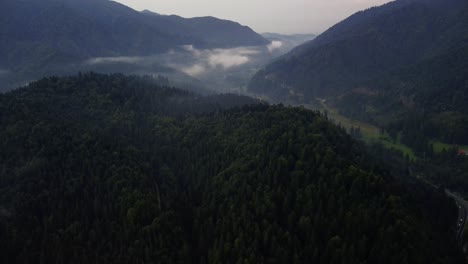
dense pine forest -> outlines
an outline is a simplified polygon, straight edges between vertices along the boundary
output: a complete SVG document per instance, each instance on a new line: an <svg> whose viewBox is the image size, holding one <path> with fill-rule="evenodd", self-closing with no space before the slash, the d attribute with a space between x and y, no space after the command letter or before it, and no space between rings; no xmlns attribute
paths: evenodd
<svg viewBox="0 0 468 264"><path fill-rule="evenodd" d="M363 146L327 120L326 116L301 108L268 105L250 98L231 95L205 97L161 85L147 78L87 73L72 77L42 79L28 86L0 96L0 262L6 263L359 263L461 263L455 240L454 225L457 213L455 205L444 193L417 183L407 184L395 177L393 170L367 154Z"/></svg>

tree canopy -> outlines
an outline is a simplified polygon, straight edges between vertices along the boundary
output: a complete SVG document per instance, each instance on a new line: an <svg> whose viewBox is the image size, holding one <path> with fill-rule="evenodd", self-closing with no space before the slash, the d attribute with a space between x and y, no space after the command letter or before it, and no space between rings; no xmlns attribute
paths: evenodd
<svg viewBox="0 0 468 264"><path fill-rule="evenodd" d="M341 263L459 263L451 222L457 213L453 203L440 194L425 193L425 198L419 200L407 194L407 189L383 169L373 164L361 145L321 114L300 108L266 105L245 97L231 96L202 97L180 90L156 85L143 78L118 75L101 75L89 73L73 77L43 79L28 86L0 96L0 238L0 259L4 263ZM423 204L440 209L437 219L426 213Z"/></svg>

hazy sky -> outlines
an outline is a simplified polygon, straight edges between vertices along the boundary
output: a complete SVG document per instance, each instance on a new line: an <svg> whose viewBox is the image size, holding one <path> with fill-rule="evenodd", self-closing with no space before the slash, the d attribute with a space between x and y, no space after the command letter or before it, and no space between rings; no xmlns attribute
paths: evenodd
<svg viewBox="0 0 468 264"><path fill-rule="evenodd" d="M207 16L212 16L236 21L242 24L249 26L259 33L266 32L289 33L320 33L341 20L360 10L390 2L390 0L116 0L137 10L147 9L162 14L176 14L184 17Z"/></svg>

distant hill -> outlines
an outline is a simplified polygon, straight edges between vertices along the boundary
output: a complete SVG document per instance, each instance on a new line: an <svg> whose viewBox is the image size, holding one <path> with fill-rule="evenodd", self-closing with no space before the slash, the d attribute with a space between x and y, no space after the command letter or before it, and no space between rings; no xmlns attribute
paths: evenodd
<svg viewBox="0 0 468 264"><path fill-rule="evenodd" d="M362 83L376 78L399 68L408 67L445 53L450 49L465 45L468 29L462 21L467 17L466 9L467 1L463 0L398 0L379 7L375 7L355 14L332 27L312 41L298 47L282 58L268 65L253 78L250 84L250 90L259 93L263 93L278 98L290 98L300 101L306 101L311 98L337 95L350 90Z"/></svg>
<svg viewBox="0 0 468 264"><path fill-rule="evenodd" d="M8 81L14 83L18 79L33 79L41 77L43 73L60 73L60 71L78 71L65 65L96 57L144 56L166 52L183 45L193 45L198 48L219 48L245 46L265 45L270 42L249 28L234 22L213 18L195 18L189 19L173 16L161 16L154 13L139 12L116 2L105 0L5 0L1 2L0 17L0 69L16 75L8 77ZM0 77L0 85L8 84L5 75L3 81Z"/></svg>

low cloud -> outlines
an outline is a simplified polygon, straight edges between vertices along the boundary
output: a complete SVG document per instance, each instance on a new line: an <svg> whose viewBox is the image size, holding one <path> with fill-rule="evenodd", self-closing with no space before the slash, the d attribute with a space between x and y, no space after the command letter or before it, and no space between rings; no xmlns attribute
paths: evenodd
<svg viewBox="0 0 468 264"><path fill-rule="evenodd" d="M208 49L200 50L195 48L191 45L188 45L183 47L184 50L189 52L197 59L199 63L204 63L212 67L222 67L226 69L244 64L249 62L250 60L249 56L261 53L258 47L243 47L227 49Z"/></svg>
<svg viewBox="0 0 468 264"><path fill-rule="evenodd" d="M148 59L147 57L128 57L123 56L119 57L99 57L90 59L85 62L85 64L91 65L100 64L119 63L127 63L131 64L140 63Z"/></svg>
<svg viewBox="0 0 468 264"><path fill-rule="evenodd" d="M193 77L199 77L214 70L225 70L244 65L255 60L258 56L262 56L282 46L282 42L276 41L267 46L245 47L222 49L198 49L191 45L182 46L177 49L172 49L166 53L147 57L98 57L87 60L83 63L87 65L111 64L115 63L136 64L151 67L155 65L167 66L176 69Z"/></svg>
<svg viewBox="0 0 468 264"><path fill-rule="evenodd" d="M5 75L9 73L9 71L4 69L0 69L0 75Z"/></svg>
<svg viewBox="0 0 468 264"><path fill-rule="evenodd" d="M281 48L283 45L284 44L280 41L272 41L267 47L267 48L270 53L276 50Z"/></svg>
<svg viewBox="0 0 468 264"><path fill-rule="evenodd" d="M210 56L208 61L210 66L213 67L217 67L230 68L232 67L241 65L246 63L249 62L249 57L244 55L236 54L218 53L220 54L214 54Z"/></svg>
<svg viewBox="0 0 468 264"><path fill-rule="evenodd" d="M205 73L207 69L207 68L202 65L198 64L197 64L187 67L174 66L174 68L179 68L179 70L191 76L199 76Z"/></svg>
<svg viewBox="0 0 468 264"><path fill-rule="evenodd" d="M246 48L224 49L217 49L208 51L207 58L208 64L212 67L222 67L226 69L233 67L242 65L250 61L250 56L258 54L260 52L257 48L253 48L245 47Z"/></svg>
<svg viewBox="0 0 468 264"><path fill-rule="evenodd" d="M214 69L220 69L224 70L243 65L251 61L252 57L262 52L262 47L242 47L226 49L208 49L200 50L195 48L191 45L187 45L182 48L191 54L193 59L191 66L181 65L176 63L172 63L172 66L194 77L198 77Z"/></svg>
<svg viewBox="0 0 468 264"><path fill-rule="evenodd" d="M186 45L181 47L186 51L190 52L194 57L200 57L202 53L192 45Z"/></svg>

